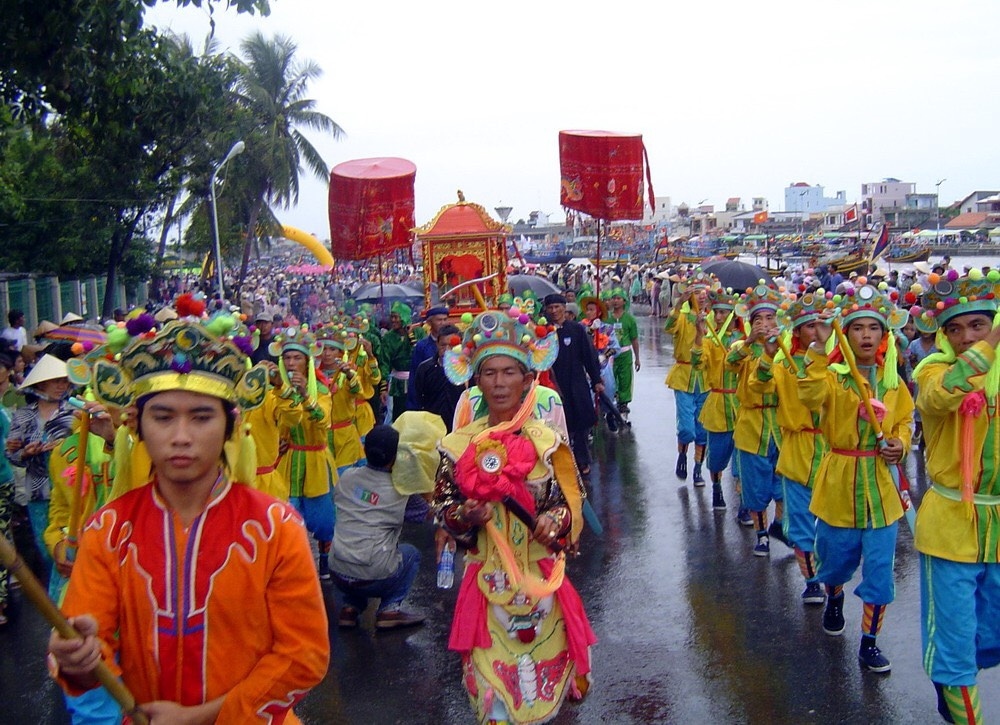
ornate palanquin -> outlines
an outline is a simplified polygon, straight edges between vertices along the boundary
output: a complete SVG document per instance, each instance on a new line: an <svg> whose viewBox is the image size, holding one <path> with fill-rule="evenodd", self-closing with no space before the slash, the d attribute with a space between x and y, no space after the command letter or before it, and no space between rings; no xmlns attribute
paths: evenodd
<svg viewBox="0 0 1000 725"><path fill-rule="evenodd" d="M430 283L437 283L443 302L449 305L451 315L459 315L465 312L475 313L483 310L472 286L477 288L488 308L496 308L498 296L507 291L507 263L506 240L510 227L492 218L482 206L465 201L460 192L458 203L444 206L430 222L413 230L422 248L425 306L431 306ZM472 280L493 276L487 280L468 284ZM445 293L464 284L452 296Z"/></svg>

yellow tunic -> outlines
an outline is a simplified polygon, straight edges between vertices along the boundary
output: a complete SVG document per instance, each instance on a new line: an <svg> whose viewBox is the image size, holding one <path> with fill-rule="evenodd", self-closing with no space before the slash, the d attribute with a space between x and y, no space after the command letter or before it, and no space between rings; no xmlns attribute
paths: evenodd
<svg viewBox="0 0 1000 725"><path fill-rule="evenodd" d="M254 441L257 454L257 479L254 487L277 498L287 501L288 485L280 471L281 456L279 448L282 430L287 430L297 423L301 412L293 407L291 401L278 395L274 389L269 389L262 405L246 414L246 422L250 424L250 434Z"/></svg>
<svg viewBox="0 0 1000 725"><path fill-rule="evenodd" d="M798 384L800 398L809 409L822 414L822 428L830 448L822 460L814 485L810 511L831 526L850 528L880 528L891 524L903 516L902 505L888 466L876 451L876 437L870 425L859 416L862 400L849 374L830 369L826 355L810 349L806 356L806 378ZM903 383L895 390L888 390L883 381L883 369L879 367L870 370L877 375L876 396L885 405L886 413L882 426L886 439L899 438L905 450L909 450L914 407L911 395ZM870 394L870 387L866 384L866 394Z"/></svg>
<svg viewBox="0 0 1000 725"><path fill-rule="evenodd" d="M370 357L362 352L358 353L356 360L359 381L362 389L356 399L354 424L362 439L376 424L375 416L371 406L368 401L374 397L378 388L382 382L382 377L378 362L374 357Z"/></svg>
<svg viewBox="0 0 1000 725"><path fill-rule="evenodd" d="M359 431L355 426L356 400L361 390L361 385L357 375L338 377L335 389L331 394L331 426L328 442L338 469L352 466L364 456Z"/></svg>
<svg viewBox="0 0 1000 725"><path fill-rule="evenodd" d="M738 376L738 383L736 396L739 404L734 431L734 444L737 449L760 456L767 456L772 440L779 449L781 445L781 435L776 416L777 396L773 381L757 385L755 389L751 389L750 381L757 377L758 356L763 349L758 346L747 346L743 340L735 342L726 359L727 367Z"/></svg>
<svg viewBox="0 0 1000 725"><path fill-rule="evenodd" d="M49 524L43 536L46 547L53 556L56 545L74 533L68 530L75 480L67 477L66 473L77 466L79 431L64 440L59 447L52 450L49 462L51 493L49 508ZM91 481L81 498L80 528L97 509L108 501L113 481L111 471L112 454L105 452L105 439L90 433L86 459Z"/></svg>
<svg viewBox="0 0 1000 725"><path fill-rule="evenodd" d="M338 479L335 461L328 444L328 437L332 416L332 399L327 388L321 384L312 412L301 405L292 405L298 416L296 424L282 430L282 436L290 440L288 452L281 460L280 471L287 487L278 498L288 500L289 496L312 498L323 495L332 495L332 489Z"/></svg>
<svg viewBox="0 0 1000 725"><path fill-rule="evenodd" d="M712 336L707 337L703 342L700 365L695 365L696 369L700 368L704 382L708 388L709 392L699 418L706 431L717 433L734 431L738 407L736 391L738 381L736 372L725 364L729 346L740 335L734 332L726 335L722 345Z"/></svg>
<svg viewBox="0 0 1000 725"><path fill-rule="evenodd" d="M799 377L790 370L785 362L774 363L773 359L766 354L760 360L755 378L749 381L750 387L763 392L771 381L778 396L777 421L781 431L781 445L776 469L779 474L790 480L811 488L823 457L829 448L822 434L820 413L811 411L799 400L798 389ZM804 355L795 355L793 360L801 371L805 363Z"/></svg>
<svg viewBox="0 0 1000 725"><path fill-rule="evenodd" d="M692 313L681 312L679 308L675 307L665 324L665 331L672 335L675 361L665 381L669 388L684 392L694 392L696 384L701 390L706 389L700 372L693 369L692 354L696 332L696 316Z"/></svg>
<svg viewBox="0 0 1000 725"><path fill-rule="evenodd" d="M933 485L924 496L917 514L915 544L920 552L948 560L969 563L997 563L1000 559L1000 497L1000 460L1000 433L998 399L993 397L978 416L971 417L974 443L970 456L975 494L981 497L995 497L995 503L980 497L973 507L961 501L963 449L961 432L965 418L958 410L966 396L984 392L986 374L995 360L995 352L986 342L979 342L957 358L954 363L932 363L921 369L917 382L919 386L917 406L922 418L926 445L927 471Z"/></svg>

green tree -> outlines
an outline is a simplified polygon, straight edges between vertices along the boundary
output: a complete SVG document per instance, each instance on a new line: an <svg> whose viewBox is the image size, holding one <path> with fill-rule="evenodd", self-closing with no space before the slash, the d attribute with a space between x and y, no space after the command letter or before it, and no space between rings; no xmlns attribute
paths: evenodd
<svg viewBox="0 0 1000 725"><path fill-rule="evenodd" d="M236 85L237 102L246 115L244 122L249 124L244 137L246 152L238 159L240 174L251 205L247 220L240 283L246 274L250 253L262 215L266 217L265 209L274 206L287 208L298 200L300 172L304 166L320 179L329 182L329 168L316 149L304 134L303 128L341 138L344 132L332 118L316 110L316 101L306 97L309 84L323 73L313 61L299 61L295 58L296 46L290 38L279 35L268 41L259 31L240 43L243 58Z"/></svg>

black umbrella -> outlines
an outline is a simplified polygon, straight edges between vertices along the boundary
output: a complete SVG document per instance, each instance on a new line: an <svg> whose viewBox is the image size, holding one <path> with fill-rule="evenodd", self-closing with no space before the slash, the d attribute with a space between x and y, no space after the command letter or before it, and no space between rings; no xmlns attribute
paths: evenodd
<svg viewBox="0 0 1000 725"><path fill-rule="evenodd" d="M547 278L536 275L518 274L508 276L507 280L510 293L515 296L523 295L527 289L531 289L540 301L546 295L555 293L560 295L562 290Z"/></svg>
<svg viewBox="0 0 1000 725"><path fill-rule="evenodd" d="M765 284L770 284L772 280L771 276L766 271L755 265L733 260L720 260L707 263L700 268L705 272L713 275L718 278L723 287L732 288L735 292L740 292L758 285L760 280L764 280Z"/></svg>

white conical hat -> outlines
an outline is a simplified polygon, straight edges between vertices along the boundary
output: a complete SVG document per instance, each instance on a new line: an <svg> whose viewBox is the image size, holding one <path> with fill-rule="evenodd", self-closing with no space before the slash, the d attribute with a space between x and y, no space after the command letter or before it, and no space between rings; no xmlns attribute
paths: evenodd
<svg viewBox="0 0 1000 725"><path fill-rule="evenodd" d="M68 312L62 319L60 323L62 325L70 324L76 322L83 322L84 318L72 312Z"/></svg>
<svg viewBox="0 0 1000 725"><path fill-rule="evenodd" d="M56 379L68 377L66 363L57 357L47 354L40 359L31 370L20 387L20 389L26 389L46 381Z"/></svg>
<svg viewBox="0 0 1000 725"><path fill-rule="evenodd" d="M919 262L914 262L912 266L921 274L931 274L931 266L926 262L917 261Z"/></svg>

